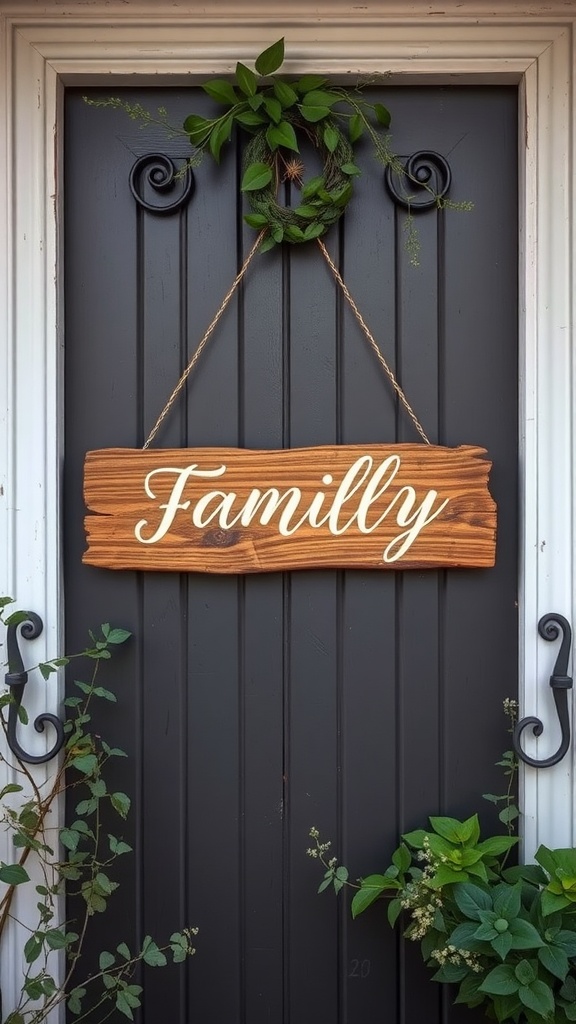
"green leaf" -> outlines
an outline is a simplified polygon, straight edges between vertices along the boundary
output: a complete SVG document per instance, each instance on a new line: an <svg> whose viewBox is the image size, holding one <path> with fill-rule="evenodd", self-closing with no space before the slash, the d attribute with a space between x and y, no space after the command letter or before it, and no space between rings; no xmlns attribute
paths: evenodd
<svg viewBox="0 0 576 1024"><path fill-rule="evenodd" d="M351 118L349 124L349 135L350 141L353 145L362 135L365 127L363 119L360 114L356 113Z"/></svg>
<svg viewBox="0 0 576 1024"><path fill-rule="evenodd" d="M282 38L266 49L256 58L255 65L256 70L260 75L265 76L272 74L280 67L284 59L284 38Z"/></svg>
<svg viewBox="0 0 576 1024"><path fill-rule="evenodd" d="M517 965L514 969L517 980L523 985L529 985L537 978L537 972L536 961L533 962L523 959Z"/></svg>
<svg viewBox="0 0 576 1024"><path fill-rule="evenodd" d="M459 844L463 844L469 841L475 834L479 836L479 828L477 815L475 815L463 822L453 818L440 816L434 816L430 817L430 823L435 832L452 843Z"/></svg>
<svg viewBox="0 0 576 1024"><path fill-rule="evenodd" d="M484 856L498 856L503 853L508 851L510 848L518 843L518 837L498 836L491 837L477 844L476 848Z"/></svg>
<svg viewBox="0 0 576 1024"><path fill-rule="evenodd" d="M127 753L120 748L111 748L102 740L102 746L105 752L109 756L114 756L127 757Z"/></svg>
<svg viewBox="0 0 576 1024"><path fill-rule="evenodd" d="M300 242L304 240L304 232L298 225L294 224L289 224L286 229L286 237L291 240L296 242Z"/></svg>
<svg viewBox="0 0 576 1024"><path fill-rule="evenodd" d="M24 706L20 704L16 707L17 715L18 719L21 724L26 725L29 723L29 718L26 710Z"/></svg>
<svg viewBox="0 0 576 1024"><path fill-rule="evenodd" d="M507 931L496 935L491 941L492 947L503 962L505 960L513 945L513 939L509 931Z"/></svg>
<svg viewBox="0 0 576 1024"><path fill-rule="evenodd" d="M459 871L450 867L446 864L440 864L429 884L434 888L440 888L447 885L464 882L468 880L468 876L464 870Z"/></svg>
<svg viewBox="0 0 576 1024"><path fill-rule="evenodd" d="M63 702L66 707L77 707L83 703L82 698L78 697L68 697Z"/></svg>
<svg viewBox="0 0 576 1024"><path fill-rule="evenodd" d="M281 224L277 224L272 227L271 234L274 242L278 244L283 241L284 235L284 228Z"/></svg>
<svg viewBox="0 0 576 1024"><path fill-rule="evenodd" d="M378 123L387 128L390 126L391 120L391 116L389 111L381 103L377 103L373 106Z"/></svg>
<svg viewBox="0 0 576 1024"><path fill-rule="evenodd" d="M341 102L342 98L339 94L329 91L318 90L316 89L307 92L304 96L302 102L303 107L330 107L336 103Z"/></svg>
<svg viewBox="0 0 576 1024"><path fill-rule="evenodd" d="M402 910L402 905L400 899L393 899L389 904L387 914L389 923L393 928Z"/></svg>
<svg viewBox="0 0 576 1024"><path fill-rule="evenodd" d="M0 881L10 885L18 885L30 880L28 873L20 864L5 864L4 862L0 862Z"/></svg>
<svg viewBox="0 0 576 1024"><path fill-rule="evenodd" d="M51 949L56 950L66 948L69 943L67 935L59 929L48 929L45 934L45 939L47 944Z"/></svg>
<svg viewBox="0 0 576 1024"><path fill-rule="evenodd" d="M324 879L320 884L317 891L319 894L325 891L333 884L334 877L331 871Z"/></svg>
<svg viewBox="0 0 576 1024"><path fill-rule="evenodd" d="M120 855L127 853L132 852L132 847L126 843L109 834L108 836L110 849L113 854Z"/></svg>
<svg viewBox="0 0 576 1024"><path fill-rule="evenodd" d="M559 868L569 876L576 877L576 849L572 848L560 848L551 850L544 846L540 846L536 853L535 858L553 878L557 874Z"/></svg>
<svg viewBox="0 0 576 1024"><path fill-rule="evenodd" d="M22 987L24 992L28 995L31 1000L35 1001L40 999L43 994L43 987L39 978L28 977L24 982Z"/></svg>
<svg viewBox="0 0 576 1024"><path fill-rule="evenodd" d="M126 818L130 808L131 802L129 797L125 794L121 792L118 792L111 794L111 803L115 810L119 813L121 817Z"/></svg>
<svg viewBox="0 0 576 1024"><path fill-rule="evenodd" d="M337 130L332 124L328 124L324 127L323 136L323 140L326 147L332 154L335 151L338 145L340 138L339 132Z"/></svg>
<svg viewBox="0 0 576 1024"><path fill-rule="evenodd" d="M99 958L99 967L101 971L106 970L115 964L116 960L115 956L111 952L107 951L101 951Z"/></svg>
<svg viewBox="0 0 576 1024"><path fill-rule="evenodd" d="M115 694L111 691L103 687L99 686L94 688L92 692L93 695L107 700L111 702L117 702L117 698Z"/></svg>
<svg viewBox="0 0 576 1024"><path fill-rule="evenodd" d="M542 981L535 980L528 986L524 986L520 988L518 994L523 1005L533 1010L544 1018L551 1017L554 1011L555 1003L553 992L551 988Z"/></svg>
<svg viewBox="0 0 576 1024"><path fill-rule="evenodd" d="M131 1020L134 1020L132 1009L124 991L122 990L117 993L116 1000L116 1006L118 1010Z"/></svg>
<svg viewBox="0 0 576 1024"><path fill-rule="evenodd" d="M493 908L495 913L509 921L513 918L517 917L520 911L521 901L521 889L520 885L510 886L506 884L501 884L494 889L493 896Z"/></svg>
<svg viewBox="0 0 576 1024"><path fill-rule="evenodd" d="M93 799L85 800L80 802L75 809L77 814L82 815L88 815L93 814L97 807L97 800Z"/></svg>
<svg viewBox="0 0 576 1024"><path fill-rule="evenodd" d="M572 974L566 980L560 991L560 996L567 1001L576 1003L576 980Z"/></svg>
<svg viewBox="0 0 576 1024"><path fill-rule="evenodd" d="M277 99L273 97L264 97L264 107L270 119L277 125L282 120L282 109L281 105Z"/></svg>
<svg viewBox="0 0 576 1024"><path fill-rule="evenodd" d="M486 949L485 945L480 940L480 936L477 934L479 930L476 922L470 921L466 921L456 926L449 938L450 944L458 948L469 949L473 951L480 951Z"/></svg>
<svg viewBox="0 0 576 1024"><path fill-rule="evenodd" d="M257 85L257 78L253 71L239 61L236 66L236 80L239 88L246 96L251 97L256 93Z"/></svg>
<svg viewBox="0 0 576 1024"><path fill-rule="evenodd" d="M107 791L105 783L103 779L97 779L96 781L89 784L90 791L94 797L99 798L105 796Z"/></svg>
<svg viewBox="0 0 576 1024"><path fill-rule="evenodd" d="M476 921L480 921L480 911L486 911L491 909L492 905L492 901L489 894L479 887L471 883L464 883L455 886L453 890L454 898L458 907L464 915L472 920Z"/></svg>
<svg viewBox="0 0 576 1024"><path fill-rule="evenodd" d="M106 638L108 643L116 645L122 644L132 636L131 632L122 628L112 628L109 632Z"/></svg>
<svg viewBox="0 0 576 1024"><path fill-rule="evenodd" d="M554 935L554 946L560 947L568 957L576 957L576 933L570 930L562 929ZM576 999L576 989L575 991L575 1001Z"/></svg>
<svg viewBox="0 0 576 1024"><path fill-rule="evenodd" d="M518 1017L519 1011L523 1009L517 994L505 996L493 996L493 1005L498 1021L505 1022L522 1019Z"/></svg>
<svg viewBox="0 0 576 1024"><path fill-rule="evenodd" d="M536 928L529 922L518 918L510 921L509 933L513 939L513 949L537 949L544 945L542 938Z"/></svg>
<svg viewBox="0 0 576 1024"><path fill-rule="evenodd" d="M308 241L321 236L326 230L326 225L322 223L316 222L314 223L308 224L304 231L304 240Z"/></svg>
<svg viewBox="0 0 576 1024"><path fill-rule="evenodd" d="M517 808L513 805L509 805L500 811L498 817L501 822L506 825L510 824L519 817L519 812Z"/></svg>
<svg viewBox="0 0 576 1024"><path fill-rule="evenodd" d="M349 162L341 165L341 171L345 174L351 176L356 176L362 173L360 169L354 164Z"/></svg>
<svg viewBox="0 0 576 1024"><path fill-rule="evenodd" d="M305 120L311 123L317 122L329 116L331 112L329 108L325 106L307 106L299 105L298 108Z"/></svg>
<svg viewBox="0 0 576 1024"><path fill-rule="evenodd" d="M56 670L51 663L42 663L42 662L38 664L38 668L43 676L44 680L48 680L51 674L53 674Z"/></svg>
<svg viewBox="0 0 576 1024"><path fill-rule="evenodd" d="M26 963L30 964L36 961L41 954L43 946L42 939L34 933L26 942L24 946L24 955Z"/></svg>
<svg viewBox="0 0 576 1024"><path fill-rule="evenodd" d="M317 195L324 185L324 180L323 176L315 176L305 183L300 194L304 200L310 199Z"/></svg>
<svg viewBox="0 0 576 1024"><path fill-rule="evenodd" d="M446 983L452 984L460 982L465 977L469 969L466 965L457 965L447 962L432 976L432 980L439 981Z"/></svg>
<svg viewBox="0 0 576 1024"><path fill-rule="evenodd" d="M264 100L264 95L261 93L256 93L255 95L248 97L248 103L251 109L255 111L259 110L263 104Z"/></svg>
<svg viewBox="0 0 576 1024"><path fill-rule="evenodd" d="M241 191L258 191L266 187L272 180L273 175L271 167L267 164L258 162L249 165L244 174L241 185Z"/></svg>
<svg viewBox="0 0 576 1024"><path fill-rule="evenodd" d="M294 105L298 101L298 96L294 89L285 82L280 79L275 79L273 83L273 89L276 97L284 108L288 108Z"/></svg>
<svg viewBox="0 0 576 1024"><path fill-rule="evenodd" d="M201 146L209 136L214 124L214 121L206 119L198 115L191 114L184 120L184 131L188 134L190 141L193 146Z"/></svg>
<svg viewBox="0 0 576 1024"><path fill-rule="evenodd" d="M246 127L257 127L266 123L266 119L260 114L253 111L249 110L235 114L235 120L242 125Z"/></svg>
<svg viewBox="0 0 576 1024"><path fill-rule="evenodd" d="M276 245L275 241L273 237L270 236L264 240L260 246L259 251L261 253L267 252L271 249Z"/></svg>
<svg viewBox="0 0 576 1024"><path fill-rule="evenodd" d="M351 912L354 919L376 900L385 891L391 888L390 882L382 875L372 875L361 880L361 888L355 893L351 903Z"/></svg>
<svg viewBox="0 0 576 1024"><path fill-rule="evenodd" d="M251 227L258 229L265 227L268 223L267 217L262 214L255 213L251 213L244 216L244 221Z"/></svg>
<svg viewBox="0 0 576 1024"><path fill-rule="evenodd" d="M233 87L229 81L216 79L203 84L202 88L210 97L218 102L230 105L235 105L238 101L238 97Z"/></svg>
<svg viewBox="0 0 576 1024"><path fill-rule="evenodd" d="M71 765L83 774L88 775L94 771L98 764L98 759L96 755L92 754L85 754L74 757L71 761Z"/></svg>
<svg viewBox="0 0 576 1024"><path fill-rule="evenodd" d="M392 856L392 862L398 869L402 873L406 872L411 865L412 859L410 852L404 844L401 844L394 852Z"/></svg>
<svg viewBox="0 0 576 1024"><path fill-rule="evenodd" d="M127 961L131 959L131 953L129 948L126 943L122 943L117 946L117 952Z"/></svg>
<svg viewBox="0 0 576 1024"><path fill-rule="evenodd" d="M564 982L570 968L568 957L564 951L556 946L545 946L538 950L538 958L546 970Z"/></svg>
<svg viewBox="0 0 576 1024"><path fill-rule="evenodd" d="M298 92L303 96L313 90L319 90L327 83L328 79L319 75L311 74L302 76L298 81L295 86Z"/></svg>
<svg viewBox="0 0 576 1024"><path fill-rule="evenodd" d="M548 850L547 846L539 846L534 855L534 858L552 878L556 872L557 866L557 862L551 850Z"/></svg>
<svg viewBox="0 0 576 1024"><path fill-rule="evenodd" d="M571 901L563 895L557 895L546 890L544 890L541 895L541 907L542 913L545 917L564 909L571 905Z"/></svg>
<svg viewBox="0 0 576 1024"><path fill-rule="evenodd" d="M167 958L150 936L146 936L142 946L142 958L147 965L152 967L165 966L167 962Z"/></svg>
<svg viewBox="0 0 576 1024"><path fill-rule="evenodd" d="M416 849L422 849L424 845L424 840L429 838L429 833L424 830L420 829L408 833L402 834L402 839Z"/></svg>
<svg viewBox="0 0 576 1024"><path fill-rule="evenodd" d="M483 994L478 992L481 980L477 975L470 974L461 982L457 997L454 1001L455 1004L465 1004L471 1007L478 1005L484 998Z"/></svg>
<svg viewBox="0 0 576 1024"><path fill-rule="evenodd" d="M211 153L216 163L219 163L221 149L224 143L228 141L231 135L234 122L234 115L230 115L215 127L210 136L209 145Z"/></svg>
<svg viewBox="0 0 576 1024"><path fill-rule="evenodd" d="M271 149L273 150L280 146L294 151L299 152L296 136L293 126L286 121L282 121L278 125L269 127L266 133L266 137Z"/></svg>
<svg viewBox="0 0 576 1024"><path fill-rule="evenodd" d="M295 208L294 211L295 214L305 219L315 219L318 214L318 208L314 206L310 205L302 205Z"/></svg>
<svg viewBox="0 0 576 1024"><path fill-rule="evenodd" d="M490 994L509 995L516 993L520 987L520 983L516 977L514 970L511 966L503 964L498 966L488 973L479 987L479 990Z"/></svg>

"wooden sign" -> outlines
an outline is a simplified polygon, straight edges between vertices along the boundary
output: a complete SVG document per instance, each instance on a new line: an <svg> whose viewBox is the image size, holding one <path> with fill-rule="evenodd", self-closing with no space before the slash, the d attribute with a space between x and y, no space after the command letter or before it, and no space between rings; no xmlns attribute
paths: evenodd
<svg viewBox="0 0 576 1024"><path fill-rule="evenodd" d="M89 547L83 559L86 564L116 569L165 570L222 573L241 573L325 567L391 569L446 567L491 567L495 559L496 506L488 491L489 462L484 449L465 445L455 449L414 444L392 445L369 444L271 451L212 448L147 450L107 449L88 453L85 464L85 502L92 514L85 519Z"/></svg>

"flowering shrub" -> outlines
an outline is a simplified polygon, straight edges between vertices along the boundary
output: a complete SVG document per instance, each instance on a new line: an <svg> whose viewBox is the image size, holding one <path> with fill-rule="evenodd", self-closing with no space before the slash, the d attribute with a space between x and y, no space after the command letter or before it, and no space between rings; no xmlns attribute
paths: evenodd
<svg viewBox="0 0 576 1024"><path fill-rule="evenodd" d="M356 889L350 906L355 918L381 897L388 898L388 921L393 927L402 916L406 938L419 942L423 961L434 971L433 980L458 986L455 1002L471 1007L484 1007L488 1018L507 1024L567 1024L576 1020L576 849L537 849L534 865L506 866L510 852L518 840L511 832L518 813L513 801L513 783L518 765L513 751L506 751L500 762L509 780L505 795L484 794L486 799L500 807L499 817L508 833L482 839L477 813L463 821L448 817L429 817L429 828L405 833L386 870L350 883L348 870L333 857L328 860L329 842L322 842L317 828L309 830L313 843L307 854L323 863L325 873L319 892L333 886L337 894L345 885ZM513 725L518 705L507 699L504 708Z"/></svg>

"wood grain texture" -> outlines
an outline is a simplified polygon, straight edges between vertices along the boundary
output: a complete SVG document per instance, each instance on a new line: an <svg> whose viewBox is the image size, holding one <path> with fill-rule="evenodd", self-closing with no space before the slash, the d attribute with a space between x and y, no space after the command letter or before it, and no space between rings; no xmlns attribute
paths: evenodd
<svg viewBox="0 0 576 1024"><path fill-rule="evenodd" d="M447 567L491 567L495 561L496 507L488 489L489 463L484 449L465 445L454 449L420 444L383 445L370 444L267 451L220 448L144 450L110 449L88 452L85 463L84 497L91 514L85 519L88 547L82 561L95 566L117 569L243 573L325 567L391 569Z"/></svg>

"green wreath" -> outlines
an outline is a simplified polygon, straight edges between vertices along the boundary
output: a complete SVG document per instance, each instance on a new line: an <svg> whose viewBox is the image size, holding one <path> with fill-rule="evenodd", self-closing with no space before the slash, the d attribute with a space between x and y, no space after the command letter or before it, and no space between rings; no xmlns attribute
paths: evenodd
<svg viewBox="0 0 576 1024"><path fill-rule="evenodd" d="M283 242L300 243L321 237L342 215L353 194L351 176L358 172L353 162L353 147L332 120L320 125L312 125L296 117L290 120L297 137L301 131L310 139L320 155L323 163L322 174L302 182L303 163L294 158L286 159L279 150L270 150L266 131L259 131L246 147L244 154L243 190L247 195L252 213L245 216L246 223L255 228L268 230L270 236L262 245L262 249ZM301 187L301 203L294 208L281 205L277 197L279 185L286 180L293 181Z"/></svg>
<svg viewBox="0 0 576 1024"><path fill-rule="evenodd" d="M454 204L412 176L390 149L387 132L391 115L381 103L368 103L363 97L361 84L351 90L331 85L328 78L310 73L294 80L282 78L275 74L284 61L284 40L280 39L255 58L255 71L238 61L233 79L211 79L201 87L216 102L225 107L221 115L209 118L196 114L186 117L182 130L171 127L165 108L159 108L157 118L139 104L130 104L118 98L86 101L96 106L120 107L143 125L161 124L171 135L186 134L195 152L180 172L197 165L207 150L218 164L223 148L237 127L252 136L244 151L241 191L246 194L251 210L244 218L250 226L265 233L261 251L283 242L300 243L319 238L341 217L353 194L353 178L361 173L354 160L354 145L365 134L370 139L377 159L387 168L406 181L409 232L407 242L413 263L417 264L417 247L410 208L412 185L428 189L439 207L470 208L471 204ZM300 158L300 141L312 141L323 162L322 174L303 182L304 166ZM278 200L280 185L288 178L301 188L301 202L296 207L283 207Z"/></svg>

